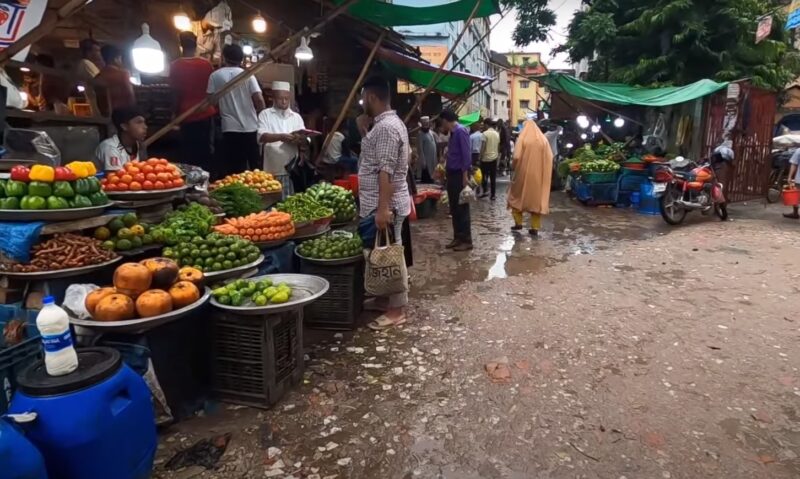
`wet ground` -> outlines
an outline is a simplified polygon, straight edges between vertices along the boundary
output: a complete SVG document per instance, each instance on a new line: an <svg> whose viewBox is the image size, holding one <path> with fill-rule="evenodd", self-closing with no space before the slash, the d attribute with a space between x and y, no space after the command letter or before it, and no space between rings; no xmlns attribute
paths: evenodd
<svg viewBox="0 0 800 479"><path fill-rule="evenodd" d="M181 423L162 432L156 477L171 478L520 478L800 478L800 299L800 225L781 218L781 208L742 204L731 209L733 221L725 223L696 214L683 227L667 227L661 219L612 208L583 208L557 192L539 239L509 232L510 220L502 202L483 201L473 209L474 252L446 252L451 228L445 214L415 223L411 324L385 334L360 331L333 336L309 348L305 380L270 411L222 405L216 413ZM212 471L196 466L174 472L164 471L164 464L177 450L230 432L228 448Z"/></svg>

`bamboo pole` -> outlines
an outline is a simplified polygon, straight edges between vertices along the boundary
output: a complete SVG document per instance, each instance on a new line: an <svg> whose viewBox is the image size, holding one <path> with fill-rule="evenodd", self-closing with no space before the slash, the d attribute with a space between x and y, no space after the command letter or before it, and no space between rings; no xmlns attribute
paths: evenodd
<svg viewBox="0 0 800 479"><path fill-rule="evenodd" d="M190 108L145 140L144 145L148 146L159 139L191 115L214 104L223 96L257 73L267 65L275 62L277 58L290 48L302 37L320 30L359 0L349 0L333 10L324 17L313 28L305 28L293 34L266 56L232 79L219 91L209 96L199 103Z"/></svg>
<svg viewBox="0 0 800 479"><path fill-rule="evenodd" d="M88 4L92 0L70 0L56 11L54 15L48 15L46 11L44 17L40 24L32 29L7 48L0 52L0 67L4 66L13 56L50 33L64 20L70 17Z"/></svg>
<svg viewBox="0 0 800 479"><path fill-rule="evenodd" d="M435 85L438 79L446 68L446 66L470 25L480 5L481 0L476 0L475 6L473 8L461 31L453 44L450 48L445 58L423 91L423 93L418 96L413 107L409 111L403 121L407 123L421 105L432 89L432 85Z"/></svg>
<svg viewBox="0 0 800 479"><path fill-rule="evenodd" d="M384 29L376 41L367 58L358 76L349 93L342 108L337 117L334 124L326 137L322 147L318 161L322 159L331 141L334 134L338 129L345 117L366 75L379 48L386 36L387 30Z"/></svg>

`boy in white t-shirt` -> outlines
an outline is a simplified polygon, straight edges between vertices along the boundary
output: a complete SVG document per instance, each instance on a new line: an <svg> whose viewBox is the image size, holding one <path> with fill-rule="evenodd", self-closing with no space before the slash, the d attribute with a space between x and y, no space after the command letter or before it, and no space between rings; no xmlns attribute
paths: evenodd
<svg viewBox="0 0 800 479"><path fill-rule="evenodd" d="M136 108L119 108L112 112L112 122L117 132L116 134L100 143L95 152L95 162L98 168L108 171L116 171L122 169L126 163L136 160L143 161L147 159L145 148L142 143L145 139L147 134L147 126L143 113Z"/></svg>

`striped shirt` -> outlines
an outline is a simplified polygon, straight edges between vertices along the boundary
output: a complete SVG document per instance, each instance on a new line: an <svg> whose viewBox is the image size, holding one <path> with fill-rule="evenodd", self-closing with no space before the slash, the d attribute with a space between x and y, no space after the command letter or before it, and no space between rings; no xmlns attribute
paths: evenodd
<svg viewBox="0 0 800 479"><path fill-rule="evenodd" d="M379 195L379 172L385 172L389 174L393 192L390 207L399 216L408 216L410 212L410 197L406 180L410 152L407 129L395 111L387 111L375 117L373 129L362 139L358 174L359 180L360 216L365 217L376 211L378 207Z"/></svg>

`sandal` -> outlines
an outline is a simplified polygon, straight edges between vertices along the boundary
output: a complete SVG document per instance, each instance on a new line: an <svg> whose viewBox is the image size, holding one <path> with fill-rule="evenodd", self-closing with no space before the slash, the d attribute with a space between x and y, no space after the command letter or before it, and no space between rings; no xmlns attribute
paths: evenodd
<svg viewBox="0 0 800 479"><path fill-rule="evenodd" d="M390 319L384 315L381 315L373 321L367 324L367 327L375 331L382 331L390 329L396 326L399 326L406 323L408 318L404 315L396 321Z"/></svg>
<svg viewBox="0 0 800 479"><path fill-rule="evenodd" d="M800 219L800 214L796 213L787 213L783 215L785 218L794 219Z"/></svg>

